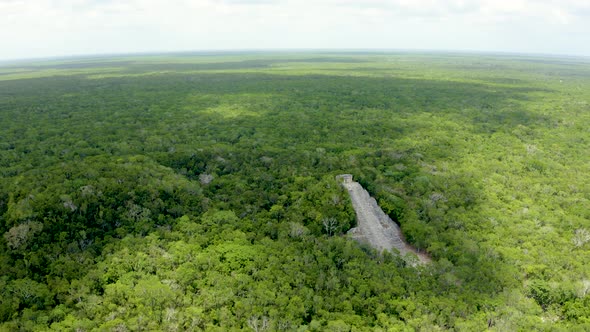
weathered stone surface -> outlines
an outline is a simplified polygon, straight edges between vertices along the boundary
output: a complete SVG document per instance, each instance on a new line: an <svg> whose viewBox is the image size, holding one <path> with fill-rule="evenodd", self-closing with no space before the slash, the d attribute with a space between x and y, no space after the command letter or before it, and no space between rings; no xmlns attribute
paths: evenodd
<svg viewBox="0 0 590 332"><path fill-rule="evenodd" d="M419 252L414 248L405 242L400 228L379 206L374 198L358 183L353 181L351 175L345 174L336 177L342 181L342 185L348 190L357 218L357 226L349 231L348 235L352 238L361 242L366 242L376 249L380 251L386 250L393 251L397 250L403 257L409 253L415 254L418 258L420 262L428 262L430 259L424 254Z"/></svg>

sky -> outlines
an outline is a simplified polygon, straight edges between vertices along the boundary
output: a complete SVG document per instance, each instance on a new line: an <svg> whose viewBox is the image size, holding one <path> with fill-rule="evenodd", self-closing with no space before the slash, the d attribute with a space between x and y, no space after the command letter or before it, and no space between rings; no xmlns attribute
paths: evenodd
<svg viewBox="0 0 590 332"><path fill-rule="evenodd" d="M0 60L80 55L215 50L370 49L471 51L554 54L590 56L590 0L280 0L0 0Z"/></svg>

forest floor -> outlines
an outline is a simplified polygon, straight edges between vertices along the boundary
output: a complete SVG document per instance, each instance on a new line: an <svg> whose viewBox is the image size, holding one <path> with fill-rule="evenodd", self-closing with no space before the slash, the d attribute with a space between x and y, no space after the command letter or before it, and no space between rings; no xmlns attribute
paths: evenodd
<svg viewBox="0 0 590 332"><path fill-rule="evenodd" d="M410 245L406 243L400 228L379 206L374 198L357 182L352 181L341 183L347 190L350 196L357 219L357 226L349 231L348 235L352 238L358 241L367 243L379 251L397 249L403 257L411 252L418 257L420 263L427 263L432 260L425 254L420 252Z"/></svg>

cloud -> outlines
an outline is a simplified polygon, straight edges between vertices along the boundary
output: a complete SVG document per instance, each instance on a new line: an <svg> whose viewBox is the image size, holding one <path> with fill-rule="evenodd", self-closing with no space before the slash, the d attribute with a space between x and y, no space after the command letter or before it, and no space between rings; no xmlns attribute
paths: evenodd
<svg viewBox="0 0 590 332"><path fill-rule="evenodd" d="M472 17L481 22L502 22L510 19L515 20L531 18L542 20L548 23L568 23L573 20L587 18L590 14L590 1L584 0L362 0L324 0L335 6L353 8L360 11L367 10L377 11L384 15L412 19L437 19L441 20L459 17Z"/></svg>
<svg viewBox="0 0 590 332"><path fill-rule="evenodd" d="M553 52L590 54L590 47L583 35L590 32L590 1L583 0L319 0L39 0L0 0L0 37L4 41L0 51L0 58L33 57L48 55L214 49L293 48L393 48L493 50L502 51Z"/></svg>
<svg viewBox="0 0 590 332"><path fill-rule="evenodd" d="M364 1L346 0L332 0L331 2L337 5L358 8L366 8L382 10L388 12L399 15L407 15L415 17L419 17L424 16L428 17L453 14L456 13L467 13L475 11L478 6L477 1L451 0L436 1L434 0L417 0L413 1L407 0L368 0Z"/></svg>
<svg viewBox="0 0 590 332"><path fill-rule="evenodd" d="M383 11L383 13L407 18L434 18L441 19L464 16L470 16L487 21L503 21L509 18L517 19L531 17L554 22L556 17L569 17L586 16L590 11L590 2L586 0L367 0L363 1L353 0L327 0L337 6L348 7L360 9L375 9Z"/></svg>
<svg viewBox="0 0 590 332"><path fill-rule="evenodd" d="M284 2L283 0L222 0L222 2L231 5L259 5L278 4Z"/></svg>

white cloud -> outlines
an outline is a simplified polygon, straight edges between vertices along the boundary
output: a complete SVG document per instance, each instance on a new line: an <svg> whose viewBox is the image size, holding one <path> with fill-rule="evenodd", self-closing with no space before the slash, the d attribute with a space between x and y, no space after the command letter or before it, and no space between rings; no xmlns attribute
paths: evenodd
<svg viewBox="0 0 590 332"><path fill-rule="evenodd" d="M590 1L584 0L307 0L26 0L0 0L0 37L4 41L0 51L0 59L73 54L214 49L291 48L399 48L510 51L590 54L590 46L583 35L590 32ZM542 37L543 43L534 42Z"/></svg>

